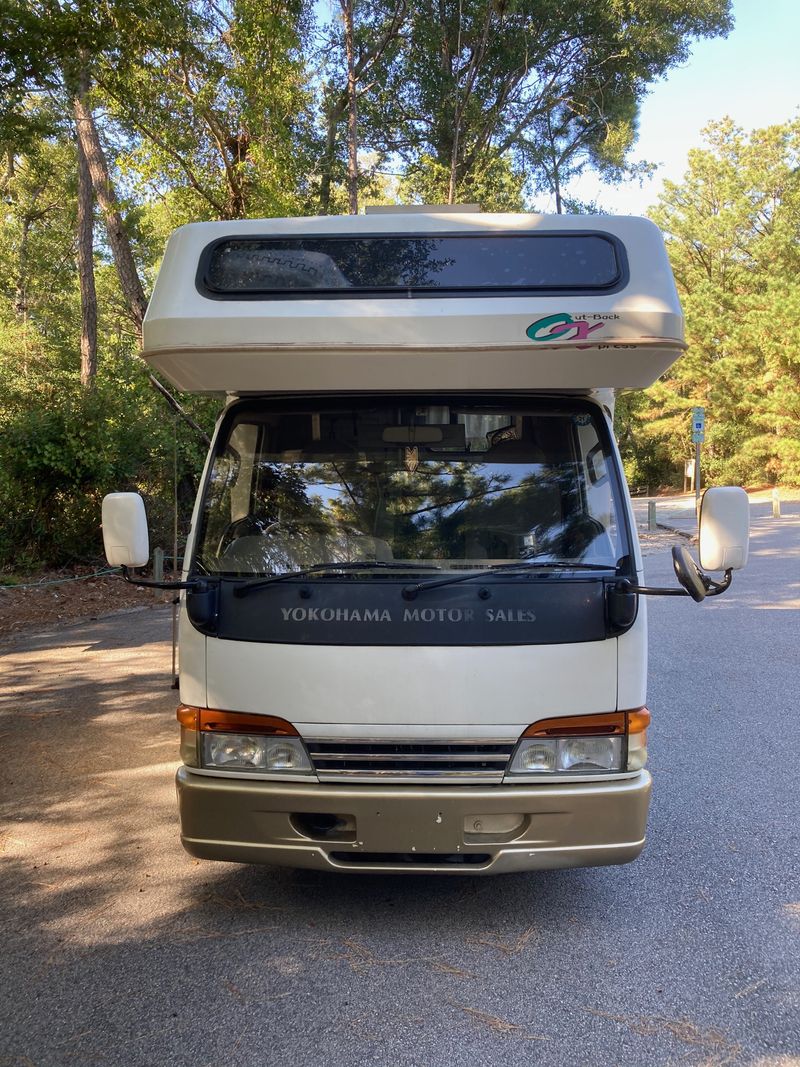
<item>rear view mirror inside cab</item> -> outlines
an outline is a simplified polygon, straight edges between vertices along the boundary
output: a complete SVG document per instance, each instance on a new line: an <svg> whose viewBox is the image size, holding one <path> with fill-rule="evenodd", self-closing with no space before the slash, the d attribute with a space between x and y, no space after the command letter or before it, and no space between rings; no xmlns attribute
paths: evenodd
<svg viewBox="0 0 800 1067"><path fill-rule="evenodd" d="M441 443L444 435L441 427L433 426L393 426L384 428L382 432L382 439L384 443L409 445L416 444L434 444Z"/></svg>
<svg viewBox="0 0 800 1067"><path fill-rule="evenodd" d="M382 430L381 439L384 444L403 445L412 446L416 445L437 446L448 449L464 450L466 446L466 439L465 428L463 424L447 424L445 425L426 425L392 426L386 427Z"/></svg>

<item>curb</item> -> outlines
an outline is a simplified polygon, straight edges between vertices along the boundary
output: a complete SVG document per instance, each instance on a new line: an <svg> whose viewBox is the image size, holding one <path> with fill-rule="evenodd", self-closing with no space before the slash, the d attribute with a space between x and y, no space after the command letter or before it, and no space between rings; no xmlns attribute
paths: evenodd
<svg viewBox="0 0 800 1067"><path fill-rule="evenodd" d="M697 542L697 535L665 523L657 522L656 526L661 529L680 535L692 543Z"/></svg>

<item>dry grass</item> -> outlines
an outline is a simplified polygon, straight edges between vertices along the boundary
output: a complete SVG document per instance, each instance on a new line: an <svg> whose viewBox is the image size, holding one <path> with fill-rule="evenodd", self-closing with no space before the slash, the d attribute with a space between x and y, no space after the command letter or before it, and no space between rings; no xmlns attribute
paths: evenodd
<svg viewBox="0 0 800 1067"><path fill-rule="evenodd" d="M707 1050L713 1054L711 1059L705 1061L706 1067L731 1063L735 1061L741 1051L741 1045L732 1043L726 1035L714 1029L704 1030L688 1020L656 1016L635 1016L617 1015L590 1008L583 1008L587 1013L623 1024L634 1033L648 1037L669 1036L682 1043Z"/></svg>
<svg viewBox="0 0 800 1067"><path fill-rule="evenodd" d="M200 896L192 907L200 907L208 904L230 910L239 910L248 911L252 910L265 911L287 911L287 908L271 905L258 901L249 900L245 898L240 890L236 890L226 895L210 891Z"/></svg>
<svg viewBox="0 0 800 1067"><path fill-rule="evenodd" d="M468 943L475 944L494 949L508 956L513 956L519 954L533 938L536 932L535 926L528 926L513 942L509 943L499 941L491 939L488 935L473 939L468 939Z"/></svg>
<svg viewBox="0 0 800 1067"><path fill-rule="evenodd" d="M762 979L745 987L734 994L735 999L742 998L750 995L762 987L767 984L767 979Z"/></svg>
<svg viewBox="0 0 800 1067"><path fill-rule="evenodd" d="M479 979L478 975L455 966L444 960L434 960L431 965L431 969L438 973L451 975L455 977L474 979Z"/></svg>
<svg viewBox="0 0 800 1067"><path fill-rule="evenodd" d="M500 1035L513 1037L521 1040L544 1041L550 1040L544 1036L527 1033L524 1027L479 1010L462 1005L449 1000L451 1005L469 1016L472 1021Z"/></svg>
<svg viewBox="0 0 800 1067"><path fill-rule="evenodd" d="M365 974L375 968L403 967L413 964L422 964L436 973L463 979L475 980L481 978L477 974L461 968L438 956L417 956L386 958L378 957L364 945L352 939L345 939L341 943L345 950L326 958L345 961L354 973Z"/></svg>
<svg viewBox="0 0 800 1067"><path fill-rule="evenodd" d="M330 958L337 960L342 960L348 964L355 973L366 974L373 968L404 966L413 963L433 963L437 961L438 957L416 957L382 958L377 957L365 946L352 939L346 939L341 942L346 952L336 954Z"/></svg>

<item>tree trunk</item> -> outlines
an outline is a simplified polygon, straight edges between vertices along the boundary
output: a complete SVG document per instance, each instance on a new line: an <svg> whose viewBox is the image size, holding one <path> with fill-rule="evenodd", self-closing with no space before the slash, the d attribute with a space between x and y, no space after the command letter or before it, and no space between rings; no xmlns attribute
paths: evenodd
<svg viewBox="0 0 800 1067"><path fill-rule="evenodd" d="M560 162L557 151L556 140L552 128L550 115L548 113L547 120L547 127L549 146L552 164L551 186L555 197L556 209L557 214L563 214L563 205L560 178Z"/></svg>
<svg viewBox="0 0 800 1067"><path fill-rule="evenodd" d="M142 326L147 304L133 255L129 238L124 226L115 192L110 177L107 163L92 112L84 96L75 95L74 106L79 144L86 158L96 197L103 213L109 242L123 293L133 319L137 334L141 338Z"/></svg>
<svg viewBox="0 0 800 1067"><path fill-rule="evenodd" d="M93 387L97 372L97 306L93 254L93 215L94 201L91 175L82 143L79 138L77 145L78 173L78 189L77 204L78 214L77 257L81 310L81 383L84 388ZM88 89L88 77L84 69L80 75L78 88L74 98L73 109L77 122L78 116L77 100L84 97Z"/></svg>
<svg viewBox="0 0 800 1067"><path fill-rule="evenodd" d="M556 165L553 172L553 188L555 196L556 208L556 214L563 214L563 202L562 198L558 167Z"/></svg>
<svg viewBox="0 0 800 1067"><path fill-rule="evenodd" d="M22 229L19 248L17 277L15 297L15 309L23 324L28 322L28 299L27 294L28 272L28 252L29 236L31 220L28 214L22 216Z"/></svg>
<svg viewBox="0 0 800 1067"><path fill-rule="evenodd" d="M342 99L331 93L325 107L326 141L321 166L321 173L318 210L320 215L329 215L331 206L331 191L336 154L337 127L343 113Z"/></svg>
<svg viewBox="0 0 800 1067"><path fill-rule="evenodd" d="M74 99L75 113L79 144L85 155L95 194L103 212L107 233L119 279L140 343L142 338L142 325L147 306L147 302L134 259L129 238L124 226L113 186L93 115L84 96L76 95ZM151 372L148 376L149 383L162 396L172 408L201 438L206 444L210 444L209 437L172 394Z"/></svg>
<svg viewBox="0 0 800 1067"><path fill-rule="evenodd" d="M348 161L347 182L349 213L354 215L358 213L357 107L357 78L355 68L355 53L353 12L354 0L340 0L344 21L347 64L348 129L347 133Z"/></svg>
<svg viewBox="0 0 800 1067"><path fill-rule="evenodd" d="M458 130L456 127L453 143L450 165L450 172L447 199L447 203L451 205L456 203L456 198L458 161Z"/></svg>

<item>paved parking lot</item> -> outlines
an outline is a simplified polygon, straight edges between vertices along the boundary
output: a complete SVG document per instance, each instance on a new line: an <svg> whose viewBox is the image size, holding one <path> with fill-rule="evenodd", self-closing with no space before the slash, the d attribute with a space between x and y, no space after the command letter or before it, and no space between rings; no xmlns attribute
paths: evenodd
<svg viewBox="0 0 800 1067"><path fill-rule="evenodd" d="M797 762L800 740L797 705L800 634L800 506L794 504L779 522L755 513L751 564L725 596L698 606L684 598L651 599L651 767L656 781L648 845L640 861L625 867L480 878L346 876L200 862L186 855L179 846L173 782L176 759L175 693L170 689L169 615L164 607L117 616L18 641L1 651L0 745L3 753L0 912L3 940L0 1015L0 1067L73 1065L452 1064L734 1064L781 1067L800 1064L800 911ZM660 549L647 559L650 582L671 582L667 553Z"/></svg>

